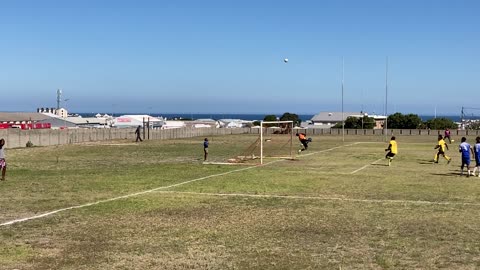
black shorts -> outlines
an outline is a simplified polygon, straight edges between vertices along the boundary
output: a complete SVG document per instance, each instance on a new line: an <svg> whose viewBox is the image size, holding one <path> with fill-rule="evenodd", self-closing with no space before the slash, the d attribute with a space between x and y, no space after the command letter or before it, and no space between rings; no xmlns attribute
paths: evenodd
<svg viewBox="0 0 480 270"><path fill-rule="evenodd" d="M395 155L394 153L390 152L389 151L386 155L386 158L391 157L393 158Z"/></svg>

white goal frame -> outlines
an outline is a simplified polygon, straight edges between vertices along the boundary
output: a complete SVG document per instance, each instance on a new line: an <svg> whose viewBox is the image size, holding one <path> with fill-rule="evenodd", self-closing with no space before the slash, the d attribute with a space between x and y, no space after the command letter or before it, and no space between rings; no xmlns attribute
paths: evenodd
<svg viewBox="0 0 480 270"><path fill-rule="evenodd" d="M290 156L293 160L294 156L293 151L293 139L294 125L293 121L261 121L260 124L260 164L263 164L263 159L264 157L263 152L264 146L263 148L264 138L263 140L264 134L264 128L268 128L269 127L264 127L264 124L289 124L291 132L290 145Z"/></svg>

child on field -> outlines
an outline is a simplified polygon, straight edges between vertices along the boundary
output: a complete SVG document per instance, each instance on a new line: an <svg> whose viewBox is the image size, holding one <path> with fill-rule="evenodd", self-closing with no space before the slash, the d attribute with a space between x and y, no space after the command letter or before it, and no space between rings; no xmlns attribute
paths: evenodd
<svg viewBox="0 0 480 270"><path fill-rule="evenodd" d="M5 158L5 154L4 149L5 141L2 137L2 139L0 139L0 163L1 177L1 181L5 181L6 170L7 164Z"/></svg>
<svg viewBox="0 0 480 270"><path fill-rule="evenodd" d="M475 157L476 165L473 171L473 175L475 175L475 173L478 169L478 177L480 177L480 137L477 136L476 139L476 143L473 148L474 149L474 153Z"/></svg>
<svg viewBox="0 0 480 270"><path fill-rule="evenodd" d="M307 138L305 133L296 133L296 136L299 137L299 141L300 141L302 145L302 149L301 149L298 151L299 153L308 149L308 143L311 142L311 138Z"/></svg>
<svg viewBox="0 0 480 270"><path fill-rule="evenodd" d="M442 135L438 135L438 142L434 149L438 149L438 152L435 154L434 159L434 163L438 163L439 156L441 155L447 160L447 164L449 164L451 160L451 158L446 155L445 152L445 151L449 149L447 144L446 143L443 139Z"/></svg>
<svg viewBox="0 0 480 270"><path fill-rule="evenodd" d="M385 156L386 159L388 159L388 166L390 166L392 161L394 157L398 152L397 144L395 140L396 139L395 136L392 136L387 149L384 150L389 152Z"/></svg>
<svg viewBox="0 0 480 270"><path fill-rule="evenodd" d="M206 161L208 156L208 151L209 143L208 138L205 138L204 141L203 145L204 147L204 161Z"/></svg>
<svg viewBox="0 0 480 270"><path fill-rule="evenodd" d="M459 151L462 155L461 174L462 176L463 174L463 170L465 165L467 168L467 177L469 177L471 173L470 172L470 161L471 163L470 156L470 152L473 156L474 154L474 153L473 149L470 144L469 145L466 141L466 137L462 137L461 139L461 143L459 146Z"/></svg>

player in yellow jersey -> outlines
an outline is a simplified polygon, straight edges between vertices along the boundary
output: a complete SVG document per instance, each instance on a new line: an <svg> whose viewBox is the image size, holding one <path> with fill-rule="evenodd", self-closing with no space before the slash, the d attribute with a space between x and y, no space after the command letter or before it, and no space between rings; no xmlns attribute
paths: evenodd
<svg viewBox="0 0 480 270"><path fill-rule="evenodd" d="M387 149L384 150L388 152L385 157L387 160L388 158L388 166L390 166L392 161L394 157L398 152L397 142L395 140L395 136L392 136Z"/></svg>
<svg viewBox="0 0 480 270"><path fill-rule="evenodd" d="M438 163L439 156L441 155L447 160L447 164L449 164L451 160L451 158L446 155L444 151L449 150L448 146L444 140L443 139L442 135L438 135L438 142L434 149L438 149L438 152L435 154L434 159L434 163Z"/></svg>

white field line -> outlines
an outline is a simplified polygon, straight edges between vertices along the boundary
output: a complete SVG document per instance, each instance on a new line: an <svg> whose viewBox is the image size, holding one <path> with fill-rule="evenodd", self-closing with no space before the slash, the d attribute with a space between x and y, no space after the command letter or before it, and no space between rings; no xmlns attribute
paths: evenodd
<svg viewBox="0 0 480 270"><path fill-rule="evenodd" d="M409 204L432 205L441 205L464 206L480 206L480 203L475 203L447 202L424 201L406 200L392 200L370 199L356 199L336 197L312 196L292 196L288 195L258 194L252 194L230 193L213 193L191 192L169 191L155 191L161 193L167 193L176 194L209 196L230 197L271 198L289 199L306 200L313 200L336 201L361 202L368 203L379 203L402 204Z"/></svg>
<svg viewBox="0 0 480 270"><path fill-rule="evenodd" d="M385 158L381 158L377 160L372 163L366 165L358 169L351 172L350 174L355 174L355 173L360 171L366 168L371 165L373 165L380 161L384 159Z"/></svg>
<svg viewBox="0 0 480 270"><path fill-rule="evenodd" d="M269 162L262 165L257 165L234 170L222 173L207 176L178 183L167 186L164 186L148 190L125 195L86 204L68 207L59 209L41 214L29 217L13 220L6 222L0 224L0 227L14 224L45 217L61 212L76 209L87 207L99 204L118 200L133 197L142 195L150 193L164 189L167 189L187 184L194 182L203 180L215 177L227 175L233 173L251 169L268 165L279 162L285 160L276 160ZM314 152L302 156L305 156L320 153L333 150L344 146L337 146L330 149ZM345 146L348 146L356 144L355 142L354 144L346 145Z"/></svg>
<svg viewBox="0 0 480 270"><path fill-rule="evenodd" d="M297 155L297 157L301 157L314 155L315 154L322 153L334 150L339 148L351 146L355 145L360 143L361 142L357 142L350 144L346 145L342 145L335 147L324 150L312 152L310 152L306 154Z"/></svg>

